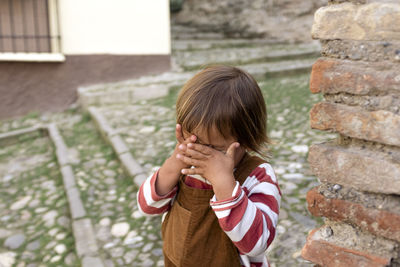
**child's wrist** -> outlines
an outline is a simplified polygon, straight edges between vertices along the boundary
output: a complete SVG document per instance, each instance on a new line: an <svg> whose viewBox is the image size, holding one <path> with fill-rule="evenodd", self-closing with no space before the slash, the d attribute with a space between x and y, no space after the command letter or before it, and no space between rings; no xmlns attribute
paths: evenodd
<svg viewBox="0 0 400 267"><path fill-rule="evenodd" d="M175 172L176 171L180 173L182 169L187 167L183 162L176 157L177 153L175 152L165 161L168 161L168 164L172 170L173 168Z"/></svg>
<svg viewBox="0 0 400 267"><path fill-rule="evenodd" d="M218 177L217 181L216 181L212 184L215 196L216 196L217 200L221 200L229 198L232 196L232 193L236 185L236 181L232 173L228 175Z"/></svg>

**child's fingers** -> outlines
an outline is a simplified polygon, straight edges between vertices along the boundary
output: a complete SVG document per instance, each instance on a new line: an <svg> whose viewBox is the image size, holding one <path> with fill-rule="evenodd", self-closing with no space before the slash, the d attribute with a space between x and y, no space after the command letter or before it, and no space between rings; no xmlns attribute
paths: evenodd
<svg viewBox="0 0 400 267"><path fill-rule="evenodd" d="M202 172L202 169L198 168L185 168L187 169L182 169L181 172L182 174L187 175L191 175L200 174L201 176Z"/></svg>
<svg viewBox="0 0 400 267"><path fill-rule="evenodd" d="M180 124L176 124L175 135L176 133L176 138L179 143L183 143L185 140L183 136L182 129L181 125Z"/></svg>
<svg viewBox="0 0 400 267"><path fill-rule="evenodd" d="M207 155L203 154L202 153L192 149L188 148L185 150L185 154L190 157L196 159L201 159L199 160L207 158Z"/></svg>
<svg viewBox="0 0 400 267"><path fill-rule="evenodd" d="M187 144L196 142L197 137L195 135L191 135L189 138L185 139L185 142L183 143Z"/></svg>
<svg viewBox="0 0 400 267"><path fill-rule="evenodd" d="M202 159L206 157L206 155L204 155L199 152L192 150L190 152L186 144L180 144L178 147L178 153L184 156L191 157L193 156L191 155L198 155L193 157L197 159Z"/></svg>
<svg viewBox="0 0 400 267"><path fill-rule="evenodd" d="M189 138L185 139L183 134L182 127L180 124L176 124L175 135L176 133L176 138L178 142L178 143L183 144L187 144L193 142L193 143L196 142L197 138L195 135L191 135Z"/></svg>
<svg viewBox="0 0 400 267"><path fill-rule="evenodd" d="M234 158L236 151L236 149L241 145L237 142L235 142L231 144L227 150L226 155L227 155L232 158Z"/></svg>
<svg viewBox="0 0 400 267"><path fill-rule="evenodd" d="M182 153L186 152L187 148L188 147L184 144L180 144L178 147L178 148L180 151Z"/></svg>
<svg viewBox="0 0 400 267"><path fill-rule="evenodd" d="M185 156L181 154L177 154L177 156L176 157L185 163L185 164L193 166L201 166L203 163L199 160L189 157Z"/></svg>
<svg viewBox="0 0 400 267"><path fill-rule="evenodd" d="M214 150L209 147L204 145L199 144L190 143L188 144L188 148L189 148L193 150L195 150L203 154L207 155L211 155L213 151Z"/></svg>

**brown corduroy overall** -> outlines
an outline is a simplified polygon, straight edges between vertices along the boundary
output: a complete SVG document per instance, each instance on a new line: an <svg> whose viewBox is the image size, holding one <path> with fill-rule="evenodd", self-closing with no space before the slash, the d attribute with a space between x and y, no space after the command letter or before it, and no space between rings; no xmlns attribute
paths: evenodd
<svg viewBox="0 0 400 267"><path fill-rule="evenodd" d="M181 176L178 185L178 193L171 209L166 216L162 226L163 247L165 267L178 267L182 266L189 267L214 267L227 266L231 267L240 266L239 254L236 248L230 239L223 231L219 225L218 219L215 214L210 205L210 200L214 194L213 189L199 189L191 187L185 184L184 180L185 176ZM234 176L241 186L249 174L259 165L265 161L258 157L245 154L234 173Z"/></svg>

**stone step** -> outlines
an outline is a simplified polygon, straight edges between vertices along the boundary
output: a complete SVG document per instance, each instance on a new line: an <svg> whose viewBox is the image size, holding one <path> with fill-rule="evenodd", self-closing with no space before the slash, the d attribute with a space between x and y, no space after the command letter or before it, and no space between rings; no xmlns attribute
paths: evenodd
<svg viewBox="0 0 400 267"><path fill-rule="evenodd" d="M167 72L159 75L145 76L138 79L129 80L115 83L103 84L86 87L82 87L78 88L78 103L85 109L92 105L126 104L155 98L159 98L167 95L171 87L180 86L193 76L196 72L186 72L182 73L178 72Z"/></svg>
<svg viewBox="0 0 400 267"><path fill-rule="evenodd" d="M180 25L176 25L172 24L171 27L171 31L172 39L199 39L203 40L212 39L224 39L224 37L222 33L204 32L199 32L198 29L191 27Z"/></svg>
<svg viewBox="0 0 400 267"><path fill-rule="evenodd" d="M198 39L174 39L170 42L172 42L172 50L175 52L189 50L189 51L202 50L214 49L221 48L237 48L267 46L267 45L271 47L283 45L275 42L272 42L267 39L217 39L212 40Z"/></svg>
<svg viewBox="0 0 400 267"><path fill-rule="evenodd" d="M82 200L80 191L77 185L73 169L69 160L68 149L55 123L51 123L47 128L50 137L55 145L57 158L63 178L64 186L67 196L72 217L72 223L75 242L75 249L78 256L81 260L82 267L86 267L97 266L101 267L105 266L101 258L102 256L97 243L93 225L90 218L87 218L87 213Z"/></svg>
<svg viewBox="0 0 400 267"><path fill-rule="evenodd" d="M301 59L297 60L290 60L277 62L265 63L253 64L241 65L237 66L247 71L257 79L264 79L268 77L274 76L278 76L295 74L307 72L311 71L312 66L316 59Z"/></svg>
<svg viewBox="0 0 400 267"><path fill-rule="evenodd" d="M315 42L314 43L293 45L289 44L272 45L252 46L254 43L249 43L247 47L219 48L210 48L201 50L175 51L173 53L175 63L185 70L195 70L209 64L222 64L239 65L277 61L312 58L316 59L320 54L320 47L319 43Z"/></svg>
<svg viewBox="0 0 400 267"><path fill-rule="evenodd" d="M164 97L168 94L170 89L182 85L197 72L191 71L189 72L170 72L155 76L143 77L139 79L120 82L116 83L104 84L87 87L82 87L78 88L78 101L85 110L90 106L99 106L117 104L133 104L145 100ZM247 71L257 79L264 79L271 76L296 74L310 71L316 59L299 59L297 60L288 60L275 62L239 65L238 67L242 68Z"/></svg>
<svg viewBox="0 0 400 267"><path fill-rule="evenodd" d="M258 78L265 78L265 76L296 73L300 72L309 71L316 58L319 54L320 48L319 42L315 42L307 44L271 44L265 40L221 39L219 40L175 40L172 45L176 47L172 56L173 65L175 66L173 71L168 72L157 75L145 76L140 78L114 83L104 84L82 87L78 88L78 102L86 109L92 105L129 104L144 100L166 96L171 88L181 86L197 72L203 65L213 63L237 65L242 67Z"/></svg>

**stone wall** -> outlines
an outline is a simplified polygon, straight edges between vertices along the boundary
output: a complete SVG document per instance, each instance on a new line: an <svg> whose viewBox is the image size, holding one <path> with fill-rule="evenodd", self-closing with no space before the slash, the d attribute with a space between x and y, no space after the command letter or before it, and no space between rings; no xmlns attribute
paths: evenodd
<svg viewBox="0 0 400 267"><path fill-rule="evenodd" d="M310 232L302 252L302 257L322 266L400 266L400 63L400 1L350 0L330 0L328 5L316 11L312 28L312 38L321 40L322 48L322 55L313 65L310 83L311 93L323 93L324 101L315 105L310 112L311 128L338 133L338 138L322 144L315 144L310 147L308 159L311 168L322 184L310 190L307 195L308 208L312 215L325 217L325 225Z"/></svg>
<svg viewBox="0 0 400 267"><path fill-rule="evenodd" d="M271 40L271 42L311 42L310 28L313 20L313 15L316 9L327 3L327 0L306 0L302 1L296 0L208 0L201 1L195 0L184 0L181 12L172 14L172 24L188 26L197 29L196 33L191 33L189 38L199 38L220 36L220 38L262 38ZM204 33L213 33L216 35L208 35ZM181 33L178 37L182 37Z"/></svg>

